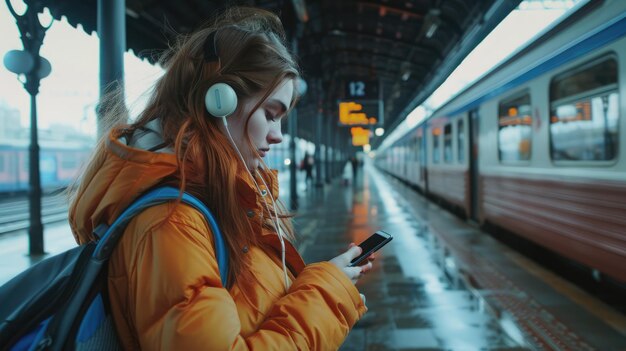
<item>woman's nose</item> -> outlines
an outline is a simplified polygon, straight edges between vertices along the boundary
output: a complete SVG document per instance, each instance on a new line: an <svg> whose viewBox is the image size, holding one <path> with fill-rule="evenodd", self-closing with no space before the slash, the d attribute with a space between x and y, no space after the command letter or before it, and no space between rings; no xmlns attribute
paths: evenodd
<svg viewBox="0 0 626 351"><path fill-rule="evenodd" d="M280 124L277 125L277 126L270 128L267 138L268 143L273 144L277 144L282 142L283 138L283 137Z"/></svg>

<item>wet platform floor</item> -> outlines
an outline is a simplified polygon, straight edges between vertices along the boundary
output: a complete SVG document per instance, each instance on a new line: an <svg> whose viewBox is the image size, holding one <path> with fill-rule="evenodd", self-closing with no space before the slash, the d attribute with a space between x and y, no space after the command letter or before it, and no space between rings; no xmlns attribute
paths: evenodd
<svg viewBox="0 0 626 351"><path fill-rule="evenodd" d="M327 259L342 251L349 242L359 242L380 228L394 235L394 240L379 253L373 270L357 284L367 298L368 312L352 331L340 350L622 350L626 350L626 317L471 226L426 200L409 187L367 165L355 183L347 187L337 182L320 189L311 189L301 201L297 223L302 240L300 248L306 261L311 262Z"/></svg>
<svg viewBox="0 0 626 351"><path fill-rule="evenodd" d="M346 186L336 180L322 187L310 187L306 191L303 183L299 184L300 193L296 224L299 234L298 247L307 263L329 259L344 251L349 242L361 242L375 231L382 229L394 235L394 240L379 252L373 270L356 285L367 298L368 312L350 333L341 350L584 350L626 350L626 317L488 236L426 200L402 183L366 165L354 183ZM19 233L0 236L0 284L38 260L27 257L27 235ZM45 249L53 255L74 245L67 223L46 226ZM284 175L281 179L281 198L288 204L288 187Z"/></svg>

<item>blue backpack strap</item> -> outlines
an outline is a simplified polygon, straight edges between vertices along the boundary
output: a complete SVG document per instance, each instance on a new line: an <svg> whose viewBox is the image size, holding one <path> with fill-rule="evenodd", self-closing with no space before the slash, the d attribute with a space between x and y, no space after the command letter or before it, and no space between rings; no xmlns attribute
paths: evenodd
<svg viewBox="0 0 626 351"><path fill-rule="evenodd" d="M127 225L131 220L135 216L147 208L179 198L180 190L173 187L161 187L152 190L143 195L129 206L108 228L99 226L97 230L101 237L93 254L93 259L105 261L109 259L113 250L116 246ZM207 221L213 234L215 245L216 256L219 268L222 285L225 287L227 283L228 271L228 254L224 240L216 221L207 207L197 198L187 193L183 193L182 202L191 206L202 213Z"/></svg>

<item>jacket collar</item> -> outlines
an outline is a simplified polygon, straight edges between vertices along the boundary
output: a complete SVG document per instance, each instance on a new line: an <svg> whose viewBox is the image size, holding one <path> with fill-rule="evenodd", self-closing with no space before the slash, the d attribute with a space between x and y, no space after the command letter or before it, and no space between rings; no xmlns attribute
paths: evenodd
<svg viewBox="0 0 626 351"><path fill-rule="evenodd" d="M277 170L272 170L266 171L259 169L258 173L254 175L259 188L259 190L245 170L239 173L240 174L237 178L237 189L239 198L251 225L254 233L261 233L260 239L262 243L272 248L280 256L282 251L279 237L275 231L267 228L263 223L271 218L267 207L273 207L273 200L277 200L279 195L278 189ZM286 255L286 260L287 264L294 275L298 275L304 268L305 264L295 247L289 241L285 241ZM272 229L275 224L271 224Z"/></svg>
<svg viewBox="0 0 626 351"><path fill-rule="evenodd" d="M239 200L243 206L249 210L260 211L268 216L266 205L271 208L273 205L273 200L277 200L279 195L278 187L277 170L267 170L260 169L254 174L254 182L246 170L240 170L236 180L236 187Z"/></svg>

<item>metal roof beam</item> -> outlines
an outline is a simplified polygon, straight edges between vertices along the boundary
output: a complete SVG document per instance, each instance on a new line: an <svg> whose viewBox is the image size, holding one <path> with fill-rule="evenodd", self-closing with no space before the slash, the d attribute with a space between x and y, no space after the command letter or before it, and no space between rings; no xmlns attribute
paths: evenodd
<svg viewBox="0 0 626 351"><path fill-rule="evenodd" d="M326 37L347 38L351 36L364 39L370 41L379 42L383 42L390 45L397 45L402 46L410 50L412 49L424 55L433 55L437 58L441 58L441 54L433 49L425 49L422 45L418 45L413 42L403 40L393 39L367 34L356 32L350 32L339 29L333 29L321 37Z"/></svg>

